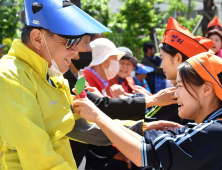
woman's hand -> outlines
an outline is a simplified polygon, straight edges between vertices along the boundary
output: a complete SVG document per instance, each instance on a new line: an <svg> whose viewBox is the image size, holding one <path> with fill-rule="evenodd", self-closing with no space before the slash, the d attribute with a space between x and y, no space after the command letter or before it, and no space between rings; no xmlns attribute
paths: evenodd
<svg viewBox="0 0 222 170"><path fill-rule="evenodd" d="M125 96L127 96L127 97L131 95L131 94L125 92L125 91L121 85L114 84L114 85L110 87L109 91L110 91L112 97L115 98L121 98Z"/></svg>
<svg viewBox="0 0 222 170"><path fill-rule="evenodd" d="M175 91L176 93L176 89L175 87L172 87L168 88L161 90L157 93L151 96L145 98L146 100L146 108L153 106L164 106L172 104L177 104L177 101L174 95Z"/></svg>
<svg viewBox="0 0 222 170"><path fill-rule="evenodd" d="M149 96L153 95L152 94L148 92L145 88L141 87L142 86L135 85L135 89L132 93L134 94L139 93L143 94L145 97Z"/></svg>
<svg viewBox="0 0 222 170"><path fill-rule="evenodd" d="M143 129L147 129L144 131L154 130L152 129L159 130L163 130L161 131L168 130L173 130L178 129L182 127L183 127L183 126L177 123L173 122L160 120L161 121L157 121L146 123L146 127L143 127Z"/></svg>
<svg viewBox="0 0 222 170"><path fill-rule="evenodd" d="M101 98L104 97L99 91L96 87L88 87L88 85L85 89L96 95Z"/></svg>
<svg viewBox="0 0 222 170"><path fill-rule="evenodd" d="M99 115L105 114L99 109L99 108L94 105L94 103L93 103L87 98L79 98L73 101L73 106L75 113L79 114L81 117L87 120L92 122L96 122Z"/></svg>

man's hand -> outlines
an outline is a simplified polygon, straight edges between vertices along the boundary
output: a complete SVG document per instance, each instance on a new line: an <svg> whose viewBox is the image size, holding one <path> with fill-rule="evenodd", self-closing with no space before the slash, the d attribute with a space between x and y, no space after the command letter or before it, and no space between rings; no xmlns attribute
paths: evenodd
<svg viewBox="0 0 222 170"><path fill-rule="evenodd" d="M168 130L173 130L178 129L182 127L183 127L183 126L177 123L173 122L160 120L161 121L157 121L146 123L144 124L143 129L145 131L154 130L152 129L159 130L163 130L161 131Z"/></svg>
<svg viewBox="0 0 222 170"><path fill-rule="evenodd" d="M125 96L130 96L130 94L125 92L125 91L121 85L114 84L114 85L110 87L110 92L112 97L115 98L121 98Z"/></svg>
<svg viewBox="0 0 222 170"><path fill-rule="evenodd" d="M145 88L141 87L142 86L135 85L135 89L132 93L134 94L139 93L143 94L145 97L151 96L152 94L148 92Z"/></svg>
<svg viewBox="0 0 222 170"><path fill-rule="evenodd" d="M85 89L96 95L101 98L104 97L99 91L97 88L93 87L86 87Z"/></svg>
<svg viewBox="0 0 222 170"><path fill-rule="evenodd" d="M130 160L124 156L121 152L119 152L112 158L117 160L124 161L126 163L127 163L128 170L129 169L131 169L132 165Z"/></svg>
<svg viewBox="0 0 222 170"><path fill-rule="evenodd" d="M164 106L172 104L177 104L177 100L175 100L175 98L174 93L176 92L176 88L175 87L171 87L169 88L168 88L161 90L157 93L151 96L147 97L146 98L146 107L157 106Z"/></svg>

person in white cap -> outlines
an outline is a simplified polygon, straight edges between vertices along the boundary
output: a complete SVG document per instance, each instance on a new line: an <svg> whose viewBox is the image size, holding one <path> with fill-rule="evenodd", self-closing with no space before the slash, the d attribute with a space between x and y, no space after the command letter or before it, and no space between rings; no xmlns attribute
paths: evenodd
<svg viewBox="0 0 222 170"><path fill-rule="evenodd" d="M105 96L107 95L106 94L105 90L108 85L107 81L115 77L117 74L119 70L119 64L118 59L119 61L123 55L124 57L125 53L117 49L114 43L109 40L105 38L98 38L90 43L90 45L92 49L92 53L93 57L92 61L88 67L84 69L83 74L86 79L90 87L95 87Z"/></svg>
<svg viewBox="0 0 222 170"><path fill-rule="evenodd" d="M117 75L115 77L108 81L109 84L107 88L106 89L106 93L110 96L115 97L116 97L115 95L113 96L113 95L110 91L111 86L116 85L114 84L121 85L123 89L123 91L124 91L128 93L132 93L133 90L134 92L134 88L135 86L134 81L132 77L130 77L131 71L135 68L138 61L136 58L135 59L132 52L129 48L123 47L119 47L118 50L119 50L126 53L125 54L121 59L119 62L120 68Z"/></svg>

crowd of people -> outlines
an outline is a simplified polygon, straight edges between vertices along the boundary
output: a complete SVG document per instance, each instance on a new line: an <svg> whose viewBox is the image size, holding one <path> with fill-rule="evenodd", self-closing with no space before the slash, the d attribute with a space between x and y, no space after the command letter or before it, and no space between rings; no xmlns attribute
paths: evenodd
<svg viewBox="0 0 222 170"><path fill-rule="evenodd" d="M160 56L155 56L155 47L153 43L147 41L143 46L144 56L140 63L129 47L118 47L111 41L104 36L103 32L111 32L109 29L88 15L69 1L51 0L46 1L36 0L25 0L24 11L21 16L24 24L22 31L21 40L15 38L8 53L0 59L0 68L1 92L2 96L0 104L1 109L0 118L0 170L34 170L47 169L58 170L62 169L71 170L122 170L126 169L139 170L150 170L154 169L171 170L220 170L222 166L221 158L222 150L220 150L222 126L222 27L217 17L209 23L207 37L195 36L187 29L179 24L174 18L170 17L160 44ZM80 77L85 77L86 83L84 89L85 97L76 94L75 86ZM166 80L170 80L172 87L166 88ZM5 46L0 44L0 49Z"/></svg>

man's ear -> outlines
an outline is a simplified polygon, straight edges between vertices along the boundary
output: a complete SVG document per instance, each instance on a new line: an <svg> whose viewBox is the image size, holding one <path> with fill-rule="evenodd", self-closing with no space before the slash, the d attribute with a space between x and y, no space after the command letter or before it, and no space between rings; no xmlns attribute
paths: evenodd
<svg viewBox="0 0 222 170"><path fill-rule="evenodd" d="M210 82L206 82L204 83L202 89L203 87L203 93L204 97L206 97L210 95L210 94L214 92L213 84Z"/></svg>
<svg viewBox="0 0 222 170"><path fill-rule="evenodd" d="M43 39L42 34L42 32L38 29L33 29L30 34L30 39L31 43L34 47L36 50L40 51L42 46L43 41L42 37Z"/></svg>
<svg viewBox="0 0 222 170"><path fill-rule="evenodd" d="M179 66L183 61L182 59L182 55L179 53L177 53L174 57L174 63Z"/></svg>

